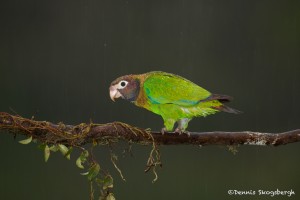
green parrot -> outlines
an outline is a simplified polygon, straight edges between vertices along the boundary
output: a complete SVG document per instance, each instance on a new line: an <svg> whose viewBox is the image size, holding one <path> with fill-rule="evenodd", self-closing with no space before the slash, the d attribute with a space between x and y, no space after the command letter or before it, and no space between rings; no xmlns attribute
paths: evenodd
<svg viewBox="0 0 300 200"><path fill-rule="evenodd" d="M165 127L161 130L162 134L166 131L172 131L175 123L177 122L178 126L174 132L181 133L185 132L189 122L193 117L206 116L221 111L237 114L241 112L222 104L230 101L232 98L226 95L213 94L192 82L180 76L174 74L158 71L154 71L146 73L126 75L118 78L112 82L109 89L110 97L113 101L120 97L133 103L137 106L144 108L159 115L163 118Z"/></svg>

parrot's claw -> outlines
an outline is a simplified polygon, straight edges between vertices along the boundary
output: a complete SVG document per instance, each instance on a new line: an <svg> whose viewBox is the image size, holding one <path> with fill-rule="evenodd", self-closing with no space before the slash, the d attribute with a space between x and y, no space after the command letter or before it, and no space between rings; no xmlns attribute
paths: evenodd
<svg viewBox="0 0 300 200"><path fill-rule="evenodd" d="M165 134L163 133L167 132L167 130L165 127L161 129L162 136L163 135Z"/></svg>
<svg viewBox="0 0 300 200"><path fill-rule="evenodd" d="M190 137L190 132L189 132L185 130L179 129L181 128L176 128L175 130L175 134L176 133L180 134L178 135L185 134L189 137Z"/></svg>

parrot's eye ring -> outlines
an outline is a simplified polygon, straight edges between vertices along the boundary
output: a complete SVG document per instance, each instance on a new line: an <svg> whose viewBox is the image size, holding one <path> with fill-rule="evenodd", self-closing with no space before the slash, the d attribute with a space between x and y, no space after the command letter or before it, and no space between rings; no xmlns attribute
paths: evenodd
<svg viewBox="0 0 300 200"><path fill-rule="evenodd" d="M126 87L128 83L129 82L122 80L124 81L120 81L119 84L119 85L118 89L122 89Z"/></svg>

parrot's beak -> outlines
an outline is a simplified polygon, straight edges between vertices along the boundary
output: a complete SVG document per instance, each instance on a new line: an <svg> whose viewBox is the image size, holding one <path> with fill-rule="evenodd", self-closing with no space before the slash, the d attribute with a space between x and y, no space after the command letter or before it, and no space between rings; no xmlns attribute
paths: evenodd
<svg viewBox="0 0 300 200"><path fill-rule="evenodd" d="M119 91L117 90L117 86L110 86L109 90L110 94L110 98L113 100L111 101L115 101L116 98L123 97Z"/></svg>

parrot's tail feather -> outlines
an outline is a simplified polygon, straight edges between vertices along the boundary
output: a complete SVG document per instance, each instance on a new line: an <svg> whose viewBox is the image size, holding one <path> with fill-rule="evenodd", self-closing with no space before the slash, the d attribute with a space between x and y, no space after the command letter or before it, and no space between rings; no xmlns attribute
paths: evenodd
<svg viewBox="0 0 300 200"><path fill-rule="evenodd" d="M225 105L222 105L220 106L213 107L214 109L225 112L230 113L236 114L240 114L243 112L232 108Z"/></svg>
<svg viewBox="0 0 300 200"><path fill-rule="evenodd" d="M208 101L217 100L221 102L222 103L231 102L229 101L233 100L233 97L227 95L217 94L211 94L209 97L203 100L200 100L200 102L204 102Z"/></svg>

